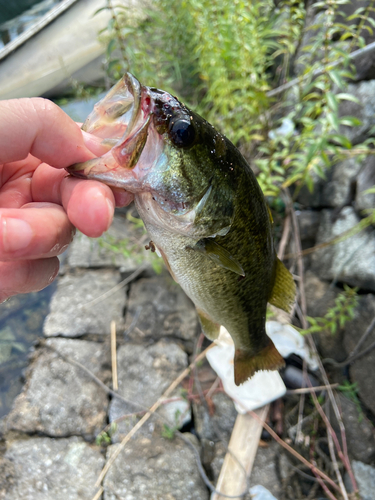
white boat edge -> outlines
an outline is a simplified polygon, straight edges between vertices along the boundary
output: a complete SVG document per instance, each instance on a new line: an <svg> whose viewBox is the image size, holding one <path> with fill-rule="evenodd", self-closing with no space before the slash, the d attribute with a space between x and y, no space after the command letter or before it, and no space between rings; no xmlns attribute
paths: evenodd
<svg viewBox="0 0 375 500"><path fill-rule="evenodd" d="M6 57L0 61L0 99L58 95L66 88L71 87L74 80L87 84L105 80L105 73L102 62L104 58L105 47L99 40L98 35L100 31L106 28L111 17L106 0L65 0L71 4L65 3L65 9L52 19ZM138 0L119 0L117 1L129 9L129 15L142 11L144 6Z"/></svg>
<svg viewBox="0 0 375 500"><path fill-rule="evenodd" d="M79 0L64 0L55 6L40 19L28 29L22 33L16 38L4 46L0 51L0 61L5 58L26 42L45 27L51 22L58 17L66 10Z"/></svg>

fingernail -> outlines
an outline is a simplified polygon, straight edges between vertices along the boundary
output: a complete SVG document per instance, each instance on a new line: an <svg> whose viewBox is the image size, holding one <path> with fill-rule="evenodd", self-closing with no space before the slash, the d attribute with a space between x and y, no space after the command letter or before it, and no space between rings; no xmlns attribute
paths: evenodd
<svg viewBox="0 0 375 500"><path fill-rule="evenodd" d="M48 280L49 285L51 283L52 283L58 274L60 266L59 262L58 262L56 267L55 268L53 272L50 276Z"/></svg>
<svg viewBox="0 0 375 500"><path fill-rule="evenodd" d="M3 252L10 253L20 251L27 248L30 244L33 238L34 234L32 229L30 225L25 221L20 219L12 218L2 218L2 224Z"/></svg>

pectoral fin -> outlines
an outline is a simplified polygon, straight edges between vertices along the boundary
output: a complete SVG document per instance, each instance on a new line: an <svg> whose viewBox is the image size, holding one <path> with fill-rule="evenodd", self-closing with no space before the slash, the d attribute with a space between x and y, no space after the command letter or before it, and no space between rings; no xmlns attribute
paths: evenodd
<svg viewBox="0 0 375 500"><path fill-rule="evenodd" d="M233 272L242 276L245 276L245 273L241 265L227 250L217 243L211 238L204 238L199 240L194 247L188 247L188 248L201 253L205 255L214 262L218 265Z"/></svg>
<svg viewBox="0 0 375 500"><path fill-rule="evenodd" d="M281 261L277 258L276 269L276 274L274 286L272 290L271 296L268 301L271 304L279 308L289 312L294 302L296 293L296 289L293 277Z"/></svg>
<svg viewBox="0 0 375 500"><path fill-rule="evenodd" d="M220 325L216 323L207 316L202 310L197 307L197 311L202 328L203 332L208 339L212 340L212 341L217 339L219 335L220 329Z"/></svg>

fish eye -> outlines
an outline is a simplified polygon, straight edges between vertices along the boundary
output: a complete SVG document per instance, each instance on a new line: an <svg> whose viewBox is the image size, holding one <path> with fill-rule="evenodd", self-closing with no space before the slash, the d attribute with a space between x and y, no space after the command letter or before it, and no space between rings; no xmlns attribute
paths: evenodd
<svg viewBox="0 0 375 500"><path fill-rule="evenodd" d="M187 147L193 144L196 134L194 126L190 120L185 119L181 119L176 121L171 121L169 125L169 136L173 143L178 147Z"/></svg>

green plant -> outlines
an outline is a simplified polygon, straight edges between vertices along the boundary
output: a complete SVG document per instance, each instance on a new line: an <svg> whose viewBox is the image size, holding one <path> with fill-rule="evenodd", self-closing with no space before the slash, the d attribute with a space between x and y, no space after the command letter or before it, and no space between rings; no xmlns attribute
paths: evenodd
<svg viewBox="0 0 375 500"><path fill-rule="evenodd" d="M174 425L163 424L162 432L161 433L164 438L172 440L174 437L176 432L181 426L181 414L180 410L176 410L174 417L175 421Z"/></svg>
<svg viewBox="0 0 375 500"><path fill-rule="evenodd" d="M375 23L370 17L374 1L366 8L358 8L348 19L340 10L347 0L330 0L315 2L310 9L315 15L315 22L308 31L304 28L306 16L305 3L291 0L282 0L275 5L271 0L257 0L253 2L216 0L155 0L145 14L138 13L130 17L122 7L115 7L107 0L113 16L105 35L108 45L108 72L116 80L128 69L144 82L176 93L229 137L234 143L244 145L258 174L258 179L265 194L271 197L278 197L282 187L293 186L295 197L305 184L312 191L315 176L324 177L326 169L343 158L353 149L350 141L342 131L343 126L356 126L360 124L358 118L339 115L340 102L347 100L356 101L356 97L347 92L347 81L355 74L348 58L349 51L364 45L363 30L371 32ZM279 99L272 96L269 91L274 87L289 80L293 59L301 77L299 83ZM362 154L371 153L372 142L368 141L354 148ZM297 48L304 37L309 37L309 41L297 54ZM290 124L286 133L280 125Z"/></svg>
<svg viewBox="0 0 375 500"><path fill-rule="evenodd" d="M358 384L356 383L351 383L347 380L345 380L342 385L341 385L337 388L349 399L354 403L359 415L358 420L360 422L364 419L364 415L360 401L358 397Z"/></svg>
<svg viewBox="0 0 375 500"><path fill-rule="evenodd" d="M109 427L107 430L103 430L102 432L98 434L95 441L98 446L108 446L112 441L112 436L116 431L117 429L117 425L114 421Z"/></svg>
<svg viewBox="0 0 375 500"><path fill-rule="evenodd" d="M339 328L343 328L347 322L353 319L355 315L355 310L358 304L358 300L357 289L344 285L344 291L337 296L335 300L335 304L331 309L330 307L324 317L307 317L307 320L310 324L309 328L301 330L301 334L303 335L321 332L328 332L332 335L336 333Z"/></svg>

